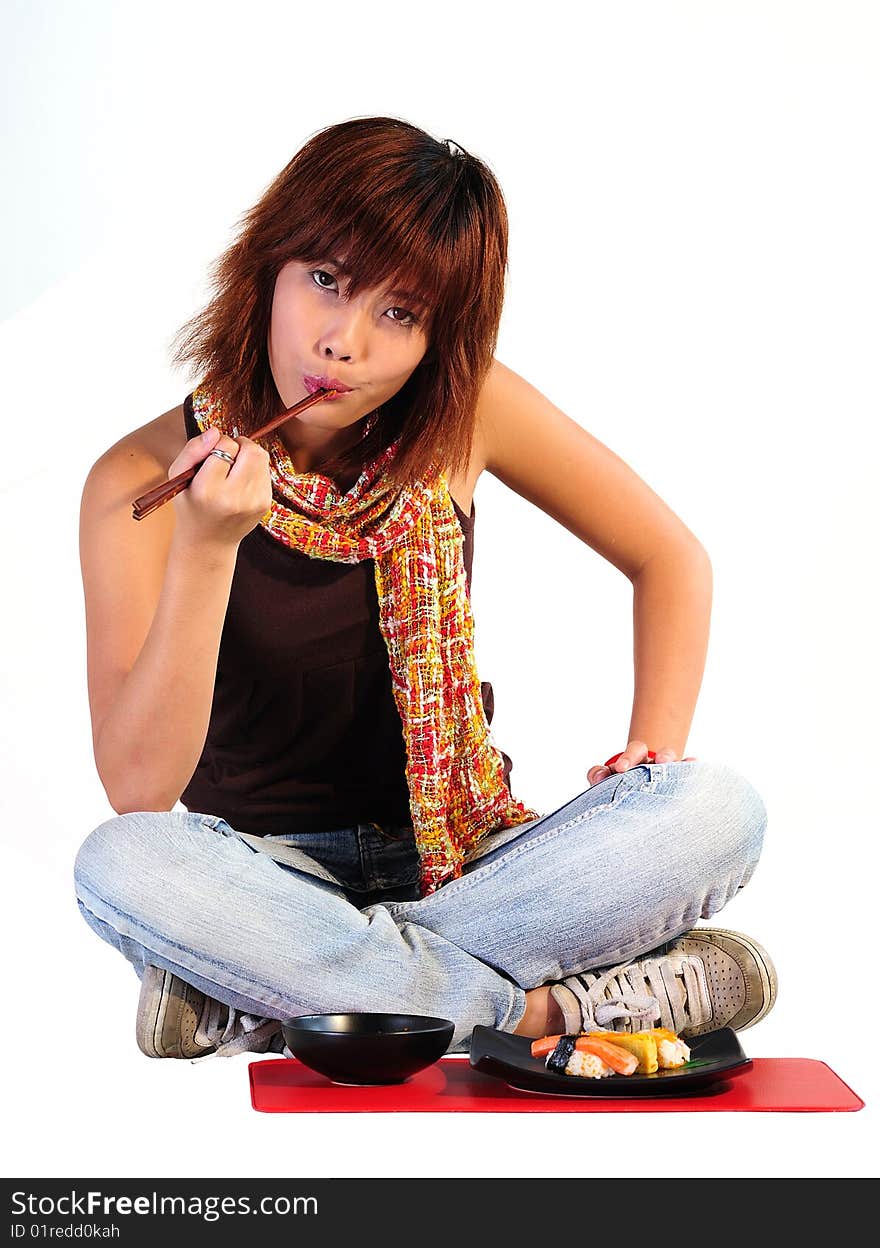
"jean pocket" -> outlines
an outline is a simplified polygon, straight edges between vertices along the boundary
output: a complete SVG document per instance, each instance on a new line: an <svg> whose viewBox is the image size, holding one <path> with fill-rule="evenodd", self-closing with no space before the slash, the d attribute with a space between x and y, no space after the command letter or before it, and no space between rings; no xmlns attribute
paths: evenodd
<svg viewBox="0 0 880 1248"><path fill-rule="evenodd" d="M644 763L635 766L620 774L618 782L611 797L611 804L615 804L632 792L641 792L650 791L657 781L665 772L667 764L656 764Z"/></svg>
<svg viewBox="0 0 880 1248"><path fill-rule="evenodd" d="M385 839L380 842L371 840L363 842L364 852L362 864L365 887L369 890L402 888L416 884L419 878L421 861L415 842L410 831L410 836L393 840Z"/></svg>
<svg viewBox="0 0 880 1248"><path fill-rule="evenodd" d="M612 795L612 804L632 792L660 793L675 789L678 781L691 770L703 766L697 759L682 760L659 763L643 763L629 769L621 775L620 782Z"/></svg>

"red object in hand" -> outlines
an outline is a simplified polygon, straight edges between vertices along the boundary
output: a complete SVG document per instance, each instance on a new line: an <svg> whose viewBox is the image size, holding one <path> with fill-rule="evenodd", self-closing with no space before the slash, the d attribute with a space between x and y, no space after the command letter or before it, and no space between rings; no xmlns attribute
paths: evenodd
<svg viewBox="0 0 880 1248"><path fill-rule="evenodd" d="M624 751L620 751L605 762L604 766L611 767L624 753ZM656 759L656 753L653 751L648 751L646 762L654 762Z"/></svg>

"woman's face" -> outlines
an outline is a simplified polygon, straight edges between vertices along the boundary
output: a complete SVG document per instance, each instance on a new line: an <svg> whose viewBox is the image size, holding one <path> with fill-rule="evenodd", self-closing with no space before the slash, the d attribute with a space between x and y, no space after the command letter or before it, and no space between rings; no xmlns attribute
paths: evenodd
<svg viewBox="0 0 880 1248"><path fill-rule="evenodd" d="M327 381L338 381L352 389L303 412L303 424L314 422L329 433L346 428L372 412L401 389L423 357L428 347L423 318L408 306L405 297L396 291L365 290L353 301L346 296L348 283L343 271L329 257L318 266L292 259L280 270L275 285L268 345L270 366L281 399L288 408Z"/></svg>

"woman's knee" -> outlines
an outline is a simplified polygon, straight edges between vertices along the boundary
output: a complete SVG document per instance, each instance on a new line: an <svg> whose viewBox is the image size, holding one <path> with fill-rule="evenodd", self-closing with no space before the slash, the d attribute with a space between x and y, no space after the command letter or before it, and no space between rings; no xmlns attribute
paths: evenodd
<svg viewBox="0 0 880 1248"><path fill-rule="evenodd" d="M715 850L731 865L739 863L748 878L760 856L768 819L766 807L755 787L742 775L727 764L701 761L693 764L693 770L687 781L687 798L690 810L703 816L695 821L695 826L710 827Z"/></svg>
<svg viewBox="0 0 880 1248"><path fill-rule="evenodd" d="M134 812L115 816L98 825L86 838L78 850L74 864L74 879L78 891L82 885L94 893L106 896L114 895L122 879L129 883L145 873L152 873L161 868L163 857L163 844L179 833L178 823L191 817L186 812Z"/></svg>

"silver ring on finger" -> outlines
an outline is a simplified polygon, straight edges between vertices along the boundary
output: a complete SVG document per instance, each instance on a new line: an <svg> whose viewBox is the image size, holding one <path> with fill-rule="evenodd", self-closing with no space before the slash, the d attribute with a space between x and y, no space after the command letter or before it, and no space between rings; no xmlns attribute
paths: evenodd
<svg viewBox="0 0 880 1248"><path fill-rule="evenodd" d="M220 449L213 449L209 454L219 457L223 459L231 465L235 464L235 458L225 451Z"/></svg>

